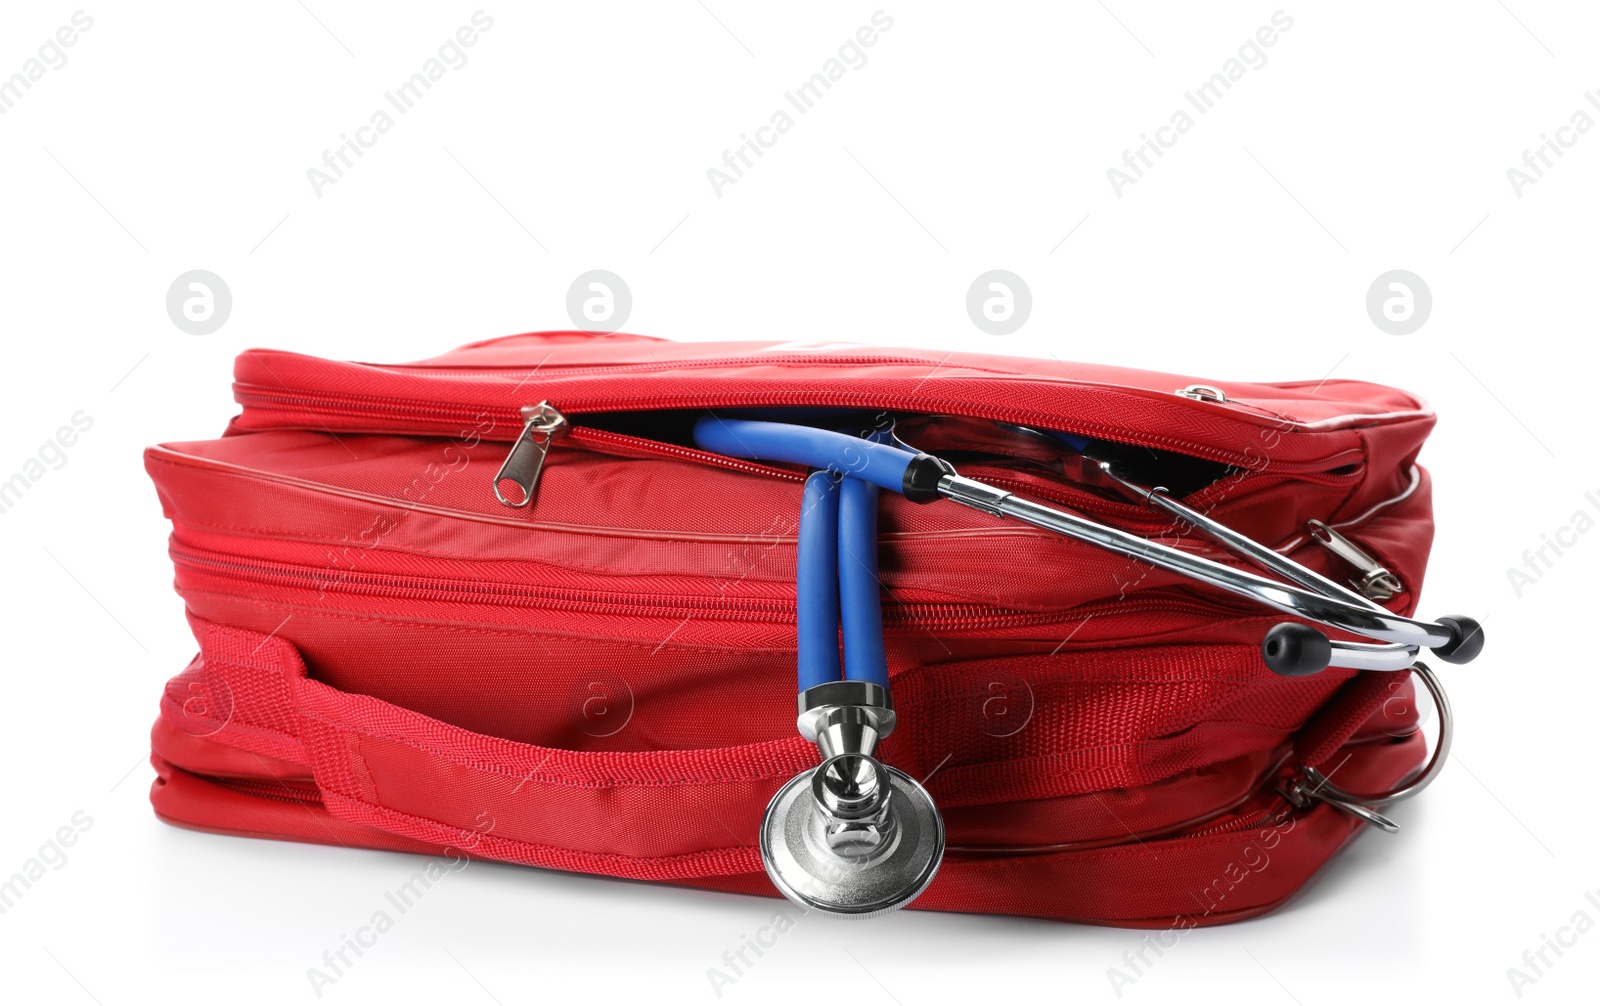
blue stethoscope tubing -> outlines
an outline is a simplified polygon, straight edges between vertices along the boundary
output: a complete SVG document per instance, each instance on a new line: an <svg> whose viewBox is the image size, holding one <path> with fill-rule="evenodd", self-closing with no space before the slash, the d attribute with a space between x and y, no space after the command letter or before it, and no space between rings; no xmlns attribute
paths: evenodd
<svg viewBox="0 0 1600 1006"><path fill-rule="evenodd" d="M878 579L877 510L879 488L902 492L908 467L916 455L886 442L795 424L705 416L695 423L695 441L703 449L729 455L808 465L815 469L806 479L798 535L798 674L800 691L841 678L838 636L842 625L844 649L842 679L889 686Z"/></svg>
<svg viewBox="0 0 1600 1006"><path fill-rule="evenodd" d="M889 681L882 620L878 572L878 486L853 477L844 477L840 487L838 554L841 617L844 645L844 680L870 682L888 689Z"/></svg>
<svg viewBox="0 0 1600 1006"><path fill-rule="evenodd" d="M811 473L805 483L799 527L797 582L798 675L800 691L842 679L868 682L889 687L877 571L877 486L820 469ZM841 626L845 653L841 664L839 649Z"/></svg>
<svg viewBox="0 0 1600 1006"><path fill-rule="evenodd" d="M839 556L840 480L833 473L818 470L811 473L805 482L798 534L797 585L798 602L797 625L797 660L800 691L839 679L841 675L839 644L840 610Z"/></svg>
<svg viewBox="0 0 1600 1006"><path fill-rule="evenodd" d="M704 416L694 426L695 441L702 449L731 456L799 464L862 480L882 489L902 493L908 468L917 455L893 445L829 430L777 422Z"/></svg>

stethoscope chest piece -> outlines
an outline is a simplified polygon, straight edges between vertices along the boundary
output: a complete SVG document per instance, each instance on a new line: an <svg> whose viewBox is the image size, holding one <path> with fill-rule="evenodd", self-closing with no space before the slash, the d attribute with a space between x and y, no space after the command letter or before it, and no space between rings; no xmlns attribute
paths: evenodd
<svg viewBox="0 0 1600 1006"><path fill-rule="evenodd" d="M944 824L930 795L912 777L865 754L846 753L827 758L818 768L799 773L775 794L764 815L760 836L761 856L771 880L788 898L811 909L836 917L864 919L886 914L911 902L930 885L942 860L945 843Z"/></svg>

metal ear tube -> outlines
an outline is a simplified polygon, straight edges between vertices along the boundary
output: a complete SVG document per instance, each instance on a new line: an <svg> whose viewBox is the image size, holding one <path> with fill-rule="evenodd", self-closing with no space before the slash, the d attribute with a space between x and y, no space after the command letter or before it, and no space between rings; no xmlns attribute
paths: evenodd
<svg viewBox="0 0 1600 1006"><path fill-rule="evenodd" d="M1482 648L1482 629L1475 620L1461 616L1430 623L1398 615L1354 597L1338 586L1332 593L1269 579L1121 531L1068 512L1055 510L976 481L944 473L934 484L938 495L996 516L1010 517L1122 554L1256 601L1277 610L1372 639L1412 647L1426 646L1447 662L1464 663L1475 657ZM1317 632L1308 626L1286 630L1280 625L1269 637L1262 653L1270 668L1282 674L1295 675L1313 673L1328 665L1335 654L1353 652L1321 639L1327 650L1305 631ZM1209 528L1223 527L1192 511L1187 511ZM1312 578L1318 575L1295 564L1294 568ZM1270 552L1252 541L1253 549ZM1230 532L1235 539L1251 541ZM1325 652L1330 659L1318 661Z"/></svg>
<svg viewBox="0 0 1600 1006"><path fill-rule="evenodd" d="M1038 503L961 475L946 461L905 447L889 436L864 438L806 426L707 415L695 423L695 442L704 449L738 457L803 464L818 470L808 476L799 535L799 731L818 746L823 763L785 783L769 804L761 829L761 854L770 878L791 900L829 914L863 919L909 904L933 881L944 851L944 824L928 793L914 779L874 757L878 743L896 725L884 655L876 569L876 491L889 488L920 504L946 499L994 516L1018 520L1140 561L1304 620L1275 625L1262 640L1262 661L1280 676L1312 675L1330 666L1395 672L1415 666L1447 717L1439 683L1416 658L1423 647L1449 663L1468 663L1481 652L1484 637L1479 622L1461 615L1430 622L1401 615L1175 500L1161 487L1144 487L1122 476L1112 463L1088 456L1083 438L1015 428L1025 435L1072 447L1078 464L1068 475L1168 513L1219 545L1281 579L1269 578ZM1308 768L1289 798L1300 806L1319 798L1388 830L1395 826L1371 807L1413 794L1437 774L1446 754L1441 747L1420 778L1404 789L1363 799L1337 790ZM1332 640L1310 622L1363 637L1366 641ZM841 611L845 656L841 671L837 642ZM1398 580L1369 583L1393 596Z"/></svg>

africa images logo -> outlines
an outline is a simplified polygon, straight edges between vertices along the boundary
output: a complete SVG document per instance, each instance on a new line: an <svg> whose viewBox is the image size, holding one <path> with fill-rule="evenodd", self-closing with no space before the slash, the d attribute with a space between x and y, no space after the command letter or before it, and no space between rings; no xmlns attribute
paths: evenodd
<svg viewBox="0 0 1600 1006"><path fill-rule="evenodd" d="M1238 48L1236 56L1227 59L1220 70L1182 96L1186 102L1200 117L1208 114L1228 91L1250 71L1263 69L1269 61L1265 49L1275 45L1282 34L1292 29L1295 20L1280 9L1271 15L1269 24L1262 25ZM1141 133L1139 146L1124 151L1121 167L1114 166L1107 169L1107 177L1117 197L1122 198L1125 189L1137 183L1155 163L1151 156L1159 159L1196 125L1196 119L1186 108L1180 107L1171 113L1168 123L1154 130L1154 138Z"/></svg>
<svg viewBox="0 0 1600 1006"><path fill-rule="evenodd" d="M723 152L722 167L708 167L706 174L715 195L720 199L725 188L732 186L754 165L751 155L759 159L795 126L797 119L789 111L802 116L809 113L827 92L851 70L861 70L869 60L865 49L879 42L880 34L888 32L894 25L894 19L881 9L871 15L870 24L861 25L854 34L840 45L835 56L826 60L819 71L782 96L788 108L781 106L771 113L768 123L755 129L754 138L742 133L739 145Z"/></svg>
<svg viewBox="0 0 1600 1006"><path fill-rule="evenodd" d="M68 463L67 451L76 444L81 434L92 428L94 420L85 410L79 410L70 417L70 425L64 424L41 446L36 455L25 460L19 471L0 484L0 514L8 513L19 503L23 495L51 471L58 471Z"/></svg>

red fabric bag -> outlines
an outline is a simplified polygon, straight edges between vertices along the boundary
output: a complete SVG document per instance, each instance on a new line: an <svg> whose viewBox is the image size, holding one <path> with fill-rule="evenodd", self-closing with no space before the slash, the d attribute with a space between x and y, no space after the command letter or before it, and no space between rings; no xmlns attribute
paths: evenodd
<svg viewBox="0 0 1600 1006"><path fill-rule="evenodd" d="M1081 364L832 344L674 343L634 336L551 331L490 340L407 366L333 362L285 352L248 351L237 359L235 393L242 410L221 439L150 447L145 462L173 528L170 554L201 652L166 688L153 734L155 812L175 825L235 834L473 857L774 896L757 851L757 824L774 790L817 758L795 729L795 531L804 472L701 452L686 431L707 409L840 405L917 416L970 417L1069 432L1143 449L1189 505L1341 581L1353 571L1305 533L1311 518L1338 527L1402 581L1392 609L1413 611L1433 534L1428 476L1414 461L1434 418L1425 404L1398 390L1351 381L1219 385L1222 401L1180 376ZM880 517L882 600L899 728L880 749L885 760L924 781L947 819L949 849L935 882L913 907L1167 928L1248 918L1285 900L1360 827L1356 819L1327 804L1293 807L1279 791L1304 766L1319 767L1349 791L1380 791L1415 773L1425 753L1405 675L1334 670L1282 679L1262 665L1258 643L1280 616L1105 551L953 505L918 506L886 493ZM979 457L961 473L1220 560L1237 561L1150 510L1097 497L1041 468ZM494 498L495 473L524 428L519 407L544 400L568 417L571 431L553 443L530 508L510 509Z"/></svg>

